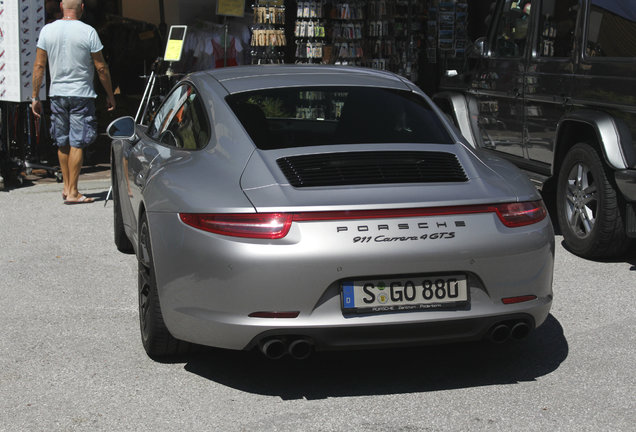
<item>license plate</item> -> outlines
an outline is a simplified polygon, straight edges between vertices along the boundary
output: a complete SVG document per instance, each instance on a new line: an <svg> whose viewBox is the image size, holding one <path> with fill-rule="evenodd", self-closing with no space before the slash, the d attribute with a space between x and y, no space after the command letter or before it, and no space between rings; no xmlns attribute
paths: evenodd
<svg viewBox="0 0 636 432"><path fill-rule="evenodd" d="M403 278L346 281L342 283L342 304L344 312L383 312L404 311L445 310L466 308L469 303L468 286L466 276L461 274L454 275L431 275Z"/></svg>

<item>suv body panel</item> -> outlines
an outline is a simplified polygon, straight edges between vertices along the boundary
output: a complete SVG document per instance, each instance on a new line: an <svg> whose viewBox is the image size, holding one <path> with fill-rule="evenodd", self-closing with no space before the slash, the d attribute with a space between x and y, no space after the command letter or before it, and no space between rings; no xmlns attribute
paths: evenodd
<svg viewBox="0 0 636 432"><path fill-rule="evenodd" d="M497 0L488 34L475 45L480 53L466 56L463 70L447 71L434 100L451 119L470 144L501 156L521 168L539 188L559 176L561 164L570 149L578 143L586 143L598 152L621 199L626 202L627 236L636 237L633 218L636 205L636 40L636 11L626 3L595 0L563 0L556 2L542 0L522 1L518 5L532 4L526 9L515 9L511 1ZM514 30L505 34L512 24Z"/></svg>

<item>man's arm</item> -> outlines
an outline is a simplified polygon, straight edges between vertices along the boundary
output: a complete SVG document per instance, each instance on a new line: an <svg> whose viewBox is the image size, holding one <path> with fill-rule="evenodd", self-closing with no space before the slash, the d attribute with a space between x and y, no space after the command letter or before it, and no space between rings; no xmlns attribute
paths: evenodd
<svg viewBox="0 0 636 432"><path fill-rule="evenodd" d="M98 76L101 83L106 92L107 100L107 107L108 111L114 110L116 106L115 98L113 92L110 72L107 64L103 56L102 51L97 51L99 52L91 53Z"/></svg>
<svg viewBox="0 0 636 432"><path fill-rule="evenodd" d="M38 119L41 114L41 104L39 100L39 94L43 81L48 57L46 51L40 48L37 48L36 53L36 57L33 68L32 89L32 112Z"/></svg>

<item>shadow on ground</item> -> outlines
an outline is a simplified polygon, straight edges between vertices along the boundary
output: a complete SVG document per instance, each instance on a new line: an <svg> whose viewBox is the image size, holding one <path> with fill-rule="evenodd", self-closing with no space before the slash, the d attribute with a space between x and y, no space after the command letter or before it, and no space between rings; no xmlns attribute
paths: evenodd
<svg viewBox="0 0 636 432"><path fill-rule="evenodd" d="M223 385L246 392L263 395L278 396L285 400L306 398L310 400L338 397L397 394L455 389L531 381L555 371L568 355L568 345L560 323L551 314L544 324L526 340L498 345L487 343L472 343L421 347L417 348L316 353L308 360L298 361L287 358L276 361L266 359L259 353L249 353L215 349L210 349L184 360L187 371Z"/></svg>

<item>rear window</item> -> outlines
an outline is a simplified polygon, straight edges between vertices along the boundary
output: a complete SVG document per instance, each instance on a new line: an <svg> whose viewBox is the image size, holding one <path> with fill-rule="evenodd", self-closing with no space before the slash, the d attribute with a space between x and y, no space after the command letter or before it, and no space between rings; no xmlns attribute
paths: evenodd
<svg viewBox="0 0 636 432"><path fill-rule="evenodd" d="M592 57L612 57L617 58L636 57L636 10L634 6L634 0L592 0L587 27L586 55Z"/></svg>
<svg viewBox="0 0 636 432"><path fill-rule="evenodd" d="M259 90L227 96L228 103L258 148L263 149L274 149L320 145L383 143L430 143L451 144L452 140L440 120L425 99L411 92L389 89L365 87L310 87Z"/></svg>

